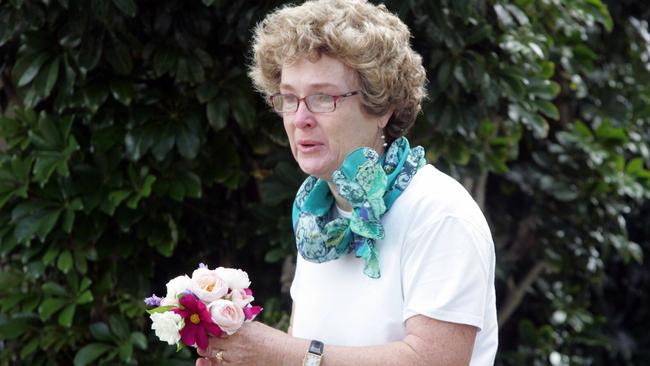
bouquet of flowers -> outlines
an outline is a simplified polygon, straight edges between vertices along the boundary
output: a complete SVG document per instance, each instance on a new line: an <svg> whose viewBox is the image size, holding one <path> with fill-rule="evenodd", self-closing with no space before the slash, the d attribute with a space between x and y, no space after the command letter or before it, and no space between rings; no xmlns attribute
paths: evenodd
<svg viewBox="0 0 650 366"><path fill-rule="evenodd" d="M200 264L190 278L186 275L176 277L166 284L167 292L165 297L161 298L154 295L145 299L145 304L154 308L147 310L153 323L151 327L159 339L171 345L176 344L179 350L185 346L199 347L203 349L208 348L208 336L219 337L223 335L232 335L240 328L245 321L251 321L262 311L262 307L250 305L254 299L247 273L238 269L220 267L211 271L205 264Z"/></svg>

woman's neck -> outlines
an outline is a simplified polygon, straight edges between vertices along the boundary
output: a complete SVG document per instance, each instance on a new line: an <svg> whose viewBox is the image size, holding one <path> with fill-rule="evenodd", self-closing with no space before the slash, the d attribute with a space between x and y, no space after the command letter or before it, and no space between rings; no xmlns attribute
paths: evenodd
<svg viewBox="0 0 650 366"><path fill-rule="evenodd" d="M336 186L333 182L327 181L329 182L327 182L331 192L335 199L337 206L341 209L345 211L350 211L352 210L352 206L350 204L346 199L339 195L337 191Z"/></svg>

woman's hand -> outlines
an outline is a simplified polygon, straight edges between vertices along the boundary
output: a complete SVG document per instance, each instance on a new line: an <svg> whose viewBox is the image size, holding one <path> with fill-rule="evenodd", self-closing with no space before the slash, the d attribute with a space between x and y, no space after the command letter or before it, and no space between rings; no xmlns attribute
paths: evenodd
<svg viewBox="0 0 650 366"><path fill-rule="evenodd" d="M244 323L240 329L233 335L221 338L217 338L211 337L208 348L204 350L198 348L198 354L204 357L196 359L196 366L235 366L278 365L282 364L282 346L290 336L278 330L258 322L251 322L249 323ZM223 361L218 361L216 354L221 351Z"/></svg>

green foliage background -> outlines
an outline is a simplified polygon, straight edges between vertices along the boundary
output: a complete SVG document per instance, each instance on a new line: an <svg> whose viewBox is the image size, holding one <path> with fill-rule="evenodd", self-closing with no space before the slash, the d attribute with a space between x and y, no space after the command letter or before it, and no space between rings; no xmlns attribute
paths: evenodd
<svg viewBox="0 0 650 366"><path fill-rule="evenodd" d="M0 3L0 254L0 365L77 365L96 364L193 365L190 355L154 341L141 299L153 292L163 295L165 282L173 276L191 272L199 262L244 268L252 275L257 301L265 306L263 322L285 328L290 301L287 292L294 252L289 215L292 198L303 177L292 160L279 118L271 114L245 75L252 26L281 1L169 0L9 0ZM645 326L650 323L650 269L643 259L650 249L650 50L649 9L642 1L556 0L398 0L385 2L412 28L414 47L422 54L429 79L429 98L409 138L427 148L429 161L460 180L482 206L491 225L497 248L497 289L501 334L497 365L649 365L650 340Z"/></svg>

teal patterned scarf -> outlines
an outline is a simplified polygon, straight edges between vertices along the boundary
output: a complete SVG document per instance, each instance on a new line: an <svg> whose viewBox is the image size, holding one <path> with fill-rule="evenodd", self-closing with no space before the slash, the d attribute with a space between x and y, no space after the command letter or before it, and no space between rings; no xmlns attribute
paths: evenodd
<svg viewBox="0 0 650 366"><path fill-rule="evenodd" d="M293 207L292 218L297 247L303 258L311 262L321 263L337 259L353 250L357 258L363 258L365 262L364 273L371 278L379 278L380 274L376 240L384 238L384 229L380 221L382 217L408 185L418 169L426 164L424 149L420 146L410 149L409 142L404 136L393 142L386 153L380 158L375 150L365 147L354 150L348 154L339 169L333 172L332 179L340 195L350 203L353 208L351 218L332 218L332 210L335 200L326 181L313 176L308 177L303 183L296 196Z"/></svg>

